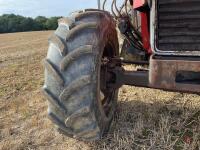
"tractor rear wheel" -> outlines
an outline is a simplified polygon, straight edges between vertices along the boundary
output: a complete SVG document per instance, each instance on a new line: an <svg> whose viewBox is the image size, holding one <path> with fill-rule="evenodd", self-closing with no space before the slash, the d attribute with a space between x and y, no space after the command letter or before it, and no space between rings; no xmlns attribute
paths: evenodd
<svg viewBox="0 0 200 150"><path fill-rule="evenodd" d="M119 50L117 34L115 23L112 17L108 12L96 10L86 10L73 15L68 18L63 18L59 20L59 27L49 39L50 46L49 47L47 57L44 61L45 71L45 83L42 91L49 101L48 112L49 118L54 122L58 130L68 136L81 140L95 140L99 139L108 131L115 111L118 93L118 89L110 89L107 85L108 80L107 65L106 60L119 55L118 49Z"/></svg>

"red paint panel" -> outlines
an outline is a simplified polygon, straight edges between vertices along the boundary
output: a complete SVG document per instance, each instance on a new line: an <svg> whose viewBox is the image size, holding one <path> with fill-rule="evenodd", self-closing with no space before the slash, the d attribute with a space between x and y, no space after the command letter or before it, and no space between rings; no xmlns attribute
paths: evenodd
<svg viewBox="0 0 200 150"><path fill-rule="evenodd" d="M133 5L134 9L141 7L145 4L145 0L134 0L134 4Z"/></svg>
<svg viewBox="0 0 200 150"><path fill-rule="evenodd" d="M150 44L150 35L148 27L149 26L148 23L148 18L146 13L142 12L140 12L141 14L141 30L143 43L143 47L147 52L148 54L152 54L152 52Z"/></svg>

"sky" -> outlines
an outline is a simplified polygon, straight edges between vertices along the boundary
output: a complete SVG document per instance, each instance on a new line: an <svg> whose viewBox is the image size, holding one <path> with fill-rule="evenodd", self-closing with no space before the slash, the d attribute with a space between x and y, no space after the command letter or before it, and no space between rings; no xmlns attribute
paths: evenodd
<svg viewBox="0 0 200 150"><path fill-rule="evenodd" d="M97 0L0 0L0 15L4 14L8 14L12 13L22 15L24 16L35 17L40 15L49 17L54 16L65 16L69 14L69 13L73 11L82 9L87 8L97 8Z"/></svg>
<svg viewBox="0 0 200 150"><path fill-rule="evenodd" d="M57 16L66 16L71 12L72 12L76 10L80 10L86 8L97 8L97 0L0 0L0 15L4 14L8 14L12 13L29 17L44 16L48 17Z"/></svg>

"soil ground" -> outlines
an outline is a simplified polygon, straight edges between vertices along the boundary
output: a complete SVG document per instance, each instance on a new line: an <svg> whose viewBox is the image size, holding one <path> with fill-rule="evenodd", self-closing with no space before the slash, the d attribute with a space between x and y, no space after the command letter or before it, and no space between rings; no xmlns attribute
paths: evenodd
<svg viewBox="0 0 200 150"><path fill-rule="evenodd" d="M47 39L53 31L45 32L34 32L7 34L0 34L0 149L5 150L38 149L47 150L45 149L60 150L132 150L136 149L147 150L200 150L200 96L193 94L187 94L167 92L156 90L124 86L120 89L119 100L117 111L109 133L104 139L96 142L90 142L86 143L69 138L59 134L54 128L52 124L47 117L47 102L40 92L44 80L42 60L46 55L48 47ZM126 66L127 70L133 67Z"/></svg>

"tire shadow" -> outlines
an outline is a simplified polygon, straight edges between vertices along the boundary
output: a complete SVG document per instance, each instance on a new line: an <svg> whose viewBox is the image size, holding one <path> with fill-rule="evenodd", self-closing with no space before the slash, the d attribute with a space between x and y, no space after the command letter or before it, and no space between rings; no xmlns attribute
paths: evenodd
<svg viewBox="0 0 200 150"><path fill-rule="evenodd" d="M140 149L150 149L154 150L161 149L170 149L193 150L200 150L200 108L194 108L180 104L157 102L145 103L149 101L144 102L135 100L129 100L127 101L121 101L119 102L115 116L109 132L103 139L99 141L94 143L90 143L90 146L95 149L114 149L118 150L125 149L129 150Z"/></svg>

